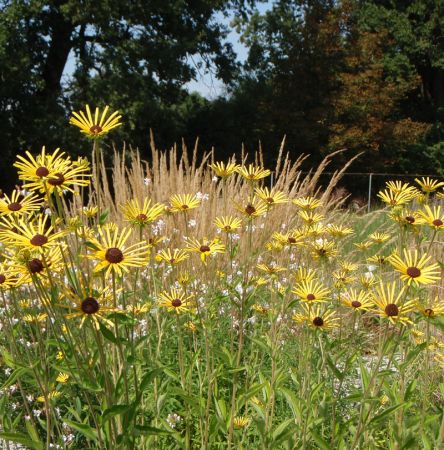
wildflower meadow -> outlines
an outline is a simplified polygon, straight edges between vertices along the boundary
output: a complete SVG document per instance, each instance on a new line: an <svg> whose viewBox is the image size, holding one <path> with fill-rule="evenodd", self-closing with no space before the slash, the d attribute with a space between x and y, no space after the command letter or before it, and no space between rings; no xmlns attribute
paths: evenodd
<svg viewBox="0 0 444 450"><path fill-rule="evenodd" d="M18 154L14 167L22 185L0 197L0 435L4 448L57 449L345 449L444 449L444 305L443 278L444 181L420 177L412 184L392 179L378 195L379 207L369 213L349 210L335 188L350 162L321 187L319 180L335 153L307 174L300 169L306 157L291 162L281 147L275 168L264 167L261 152L217 162L212 151L198 160L196 151L158 151L152 138L151 162L142 161L138 152L115 150L111 165L105 163L102 145L109 132L123 123L118 112L87 108L73 113L69 123L85 135L85 144L91 146L91 159L70 157L68 150L43 148L40 152Z"/></svg>

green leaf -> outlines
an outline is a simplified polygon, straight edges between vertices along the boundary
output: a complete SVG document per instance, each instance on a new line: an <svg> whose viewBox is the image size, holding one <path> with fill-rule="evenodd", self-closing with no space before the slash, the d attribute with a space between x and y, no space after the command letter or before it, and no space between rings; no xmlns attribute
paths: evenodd
<svg viewBox="0 0 444 450"><path fill-rule="evenodd" d="M111 331L101 323L99 325L101 334L103 335L105 339L115 344L119 341L117 339L116 337L112 331Z"/></svg>
<svg viewBox="0 0 444 450"><path fill-rule="evenodd" d="M295 419L287 419L278 426L274 431L272 437L273 435L273 444L277 444L282 440L283 440L288 432L294 430L295 423ZM289 428L290 426L291 424L291 428Z"/></svg>
<svg viewBox="0 0 444 450"><path fill-rule="evenodd" d="M22 375L30 371L30 369L21 367L14 370L6 381L0 388L0 390L3 390L8 387L12 385L16 380L18 378Z"/></svg>
<svg viewBox="0 0 444 450"><path fill-rule="evenodd" d="M150 385L154 379L155 378L164 372L165 370L162 366L161 368L157 368L150 371L144 375L139 386L139 391L142 392L146 390Z"/></svg>
<svg viewBox="0 0 444 450"><path fill-rule="evenodd" d="M39 450L43 450L44 448L43 444L41 442L35 441L31 439L26 435L22 433L21 433L0 432L0 438L1 438L7 441L10 441L21 444L29 448Z"/></svg>
<svg viewBox="0 0 444 450"><path fill-rule="evenodd" d="M331 450L331 446L318 434L312 430L311 433L313 439L317 445L321 450Z"/></svg>
<svg viewBox="0 0 444 450"><path fill-rule="evenodd" d="M97 430L94 428L86 424L72 421L64 418L64 422L69 426L75 430L80 432L81 433L88 439L93 441L97 441Z"/></svg>
<svg viewBox="0 0 444 450"><path fill-rule="evenodd" d="M143 425L136 425L134 428L134 434L137 435L168 435L172 433L171 431L165 430L150 426Z"/></svg>
<svg viewBox="0 0 444 450"><path fill-rule="evenodd" d="M99 223L100 225L104 225L105 224L109 214L109 208L106 208L99 217Z"/></svg>
<svg viewBox="0 0 444 450"><path fill-rule="evenodd" d="M404 402L399 404L398 404L388 408L381 413L377 415L370 420L369 424L376 423L384 419L391 414L402 407L407 404Z"/></svg>
<svg viewBox="0 0 444 450"><path fill-rule="evenodd" d="M129 409L131 405L123 404L119 405L115 405L105 410L102 415L102 423L104 423L109 420L113 417L120 415L124 413Z"/></svg>

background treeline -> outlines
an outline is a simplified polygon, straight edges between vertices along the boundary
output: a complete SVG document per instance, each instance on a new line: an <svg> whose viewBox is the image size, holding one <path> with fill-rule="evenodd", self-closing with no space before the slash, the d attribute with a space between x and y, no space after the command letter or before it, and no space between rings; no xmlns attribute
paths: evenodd
<svg viewBox="0 0 444 450"><path fill-rule="evenodd" d="M10 166L16 154L28 149L38 152L44 144L51 150L59 146L73 154L89 154L90 146L66 123L71 111L83 108L85 103L102 106L108 104L124 113L124 125L111 136L118 147L124 142L140 149L144 157L149 158L149 128L153 129L158 147L166 148L183 139L191 148L199 135L201 151L214 147L219 159L240 150L242 144L252 153L261 141L268 164L272 163L283 136L287 136L286 147L294 158L303 153L312 153L311 165L336 149L348 149L335 163L339 165L358 152L365 152L350 170L366 172L422 173L444 175L444 2L440 0L274 0L264 14L258 13L256 0L51 0L0 0L0 137L2 186L9 187L15 182ZM183 86L208 68L227 85L227 94L210 101L195 93L189 94ZM241 65L226 37L230 27L236 27L249 51L247 61ZM63 76L68 61L74 64L69 77ZM350 188L359 189L359 181L348 179Z"/></svg>

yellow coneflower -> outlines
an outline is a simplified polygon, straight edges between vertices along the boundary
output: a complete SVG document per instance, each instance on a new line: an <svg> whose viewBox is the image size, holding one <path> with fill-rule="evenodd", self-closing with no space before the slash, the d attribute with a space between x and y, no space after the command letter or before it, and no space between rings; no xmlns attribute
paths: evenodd
<svg viewBox="0 0 444 450"><path fill-rule="evenodd" d="M318 213L311 211L307 211L303 210L298 212L299 217L308 225L312 225L321 222L326 217Z"/></svg>
<svg viewBox="0 0 444 450"><path fill-rule="evenodd" d="M348 272L352 272L356 271L359 267L359 265L358 264L347 261L340 261L340 263L339 264L343 271Z"/></svg>
<svg viewBox="0 0 444 450"><path fill-rule="evenodd" d="M420 216L417 211L411 211L403 209L404 210L398 211L394 209L389 215L390 218L396 222L402 225L408 226L412 226L419 225L418 218L419 220Z"/></svg>
<svg viewBox="0 0 444 450"><path fill-rule="evenodd" d="M151 309L152 306L151 303L147 303L139 304L141 303L137 303L135 304L127 305L126 309L131 315L135 316L144 314L148 313Z"/></svg>
<svg viewBox="0 0 444 450"><path fill-rule="evenodd" d="M61 396L61 392L54 390L50 392L49 392L47 396L48 400L54 400ZM42 395L42 396L37 397L36 400L37 402L44 403L45 401L45 396Z"/></svg>
<svg viewBox="0 0 444 450"><path fill-rule="evenodd" d="M403 192L414 194L416 188L408 183L405 183L401 181L397 180L398 181L390 181L386 182L386 187L391 191L396 194Z"/></svg>
<svg viewBox="0 0 444 450"><path fill-rule="evenodd" d="M67 383L70 377L68 374L61 372L60 372L56 378L56 381L63 384Z"/></svg>
<svg viewBox="0 0 444 450"><path fill-rule="evenodd" d="M188 321L184 324L184 328L194 333L197 331L197 327L192 321Z"/></svg>
<svg viewBox="0 0 444 450"><path fill-rule="evenodd" d="M437 230L444 228L444 214L441 213L441 206L434 206L432 209L429 205L425 205L424 210L418 211L419 218L418 221L421 224L425 224Z"/></svg>
<svg viewBox="0 0 444 450"><path fill-rule="evenodd" d="M243 214L249 219L253 219L254 218L259 217L267 213L267 207L264 203L260 203L254 200L252 201L254 202L249 203L245 206L235 203L235 208Z"/></svg>
<svg viewBox="0 0 444 450"><path fill-rule="evenodd" d="M435 191L439 188L443 186L444 186L444 182L440 182L436 180L432 179L428 177L422 177L421 179L415 178L415 182L420 186L423 191L427 193L431 193Z"/></svg>
<svg viewBox="0 0 444 450"><path fill-rule="evenodd" d="M99 272L106 269L106 276L108 276L113 272L121 277L124 272L128 273L130 267L141 267L147 264L150 250L146 243L140 242L127 246L125 245L131 234L131 230L124 228L120 230L116 228L112 230L108 227L98 227L99 237L92 242L96 249L95 253L87 255L89 259L100 260L94 269L94 272Z"/></svg>
<svg viewBox="0 0 444 450"><path fill-rule="evenodd" d="M353 282L356 278L349 275L349 272L342 270L337 270L332 273L332 277L334 278L334 286L337 288L341 288Z"/></svg>
<svg viewBox="0 0 444 450"><path fill-rule="evenodd" d="M201 202L196 195L188 194L175 194L170 197L171 212L186 212L191 209L198 208Z"/></svg>
<svg viewBox="0 0 444 450"><path fill-rule="evenodd" d="M317 274L316 270L309 268L303 267L299 267L294 274L296 283L308 282L312 281L316 276L317 278Z"/></svg>
<svg viewBox="0 0 444 450"><path fill-rule="evenodd" d="M176 248L172 250L170 249L165 249L159 252L155 257L156 261L161 262L165 262L171 265L171 266L176 265L180 263L189 258L189 254L185 250Z"/></svg>
<svg viewBox="0 0 444 450"><path fill-rule="evenodd" d="M385 286L381 280L380 285L376 288L376 292L372 293L372 299L377 308L376 313L381 317L386 318L393 324L397 322L404 323L412 323L407 314L415 308L415 301L410 301L402 302L401 300L405 291L403 286L396 295L397 283L394 282Z"/></svg>
<svg viewBox="0 0 444 450"><path fill-rule="evenodd" d="M237 169L237 171L242 177L251 182L255 182L260 180L270 175L271 171L262 167L256 166L250 164L247 166L242 166Z"/></svg>
<svg viewBox="0 0 444 450"><path fill-rule="evenodd" d="M173 311L178 314L189 311L194 308L195 304L192 300L193 296L186 294L180 290L173 288L168 291L164 291L159 294L158 301L158 305L161 307L165 307L169 311Z"/></svg>
<svg viewBox="0 0 444 450"><path fill-rule="evenodd" d="M188 239L186 245L186 251L191 252L196 252L200 254L201 261L206 265L206 258L212 254L223 253L225 252L225 245L219 243L219 239L215 238L211 240L207 239L203 239L202 242L195 239Z"/></svg>
<svg viewBox="0 0 444 450"><path fill-rule="evenodd" d="M58 148L51 154L47 154L45 147L42 147L41 153L35 157L28 151L24 152L27 157L17 155L17 161L12 165L19 169L18 172L19 179L28 182L26 186L32 190L37 187L39 189L43 186L48 177L57 172L59 167L66 165L66 160L64 157L64 153Z"/></svg>
<svg viewBox="0 0 444 450"><path fill-rule="evenodd" d="M79 128L81 132L90 138L99 138L110 132L113 129L123 124L120 122L121 116L117 110L108 116L109 106L106 106L101 114L100 110L97 106L93 117L89 105L85 105L86 115L84 111L72 112L72 116L69 121L69 123Z"/></svg>
<svg viewBox="0 0 444 450"><path fill-rule="evenodd" d="M99 210L97 206L89 206L81 208L80 213L84 216L88 218L93 218L97 216Z"/></svg>
<svg viewBox="0 0 444 450"><path fill-rule="evenodd" d="M346 236L354 233L353 229L342 225L329 224L325 227L325 231L329 234L334 237L344 237Z"/></svg>
<svg viewBox="0 0 444 450"><path fill-rule="evenodd" d="M283 246L301 246L305 244L304 237L300 235L300 234L296 232L282 233L278 232L274 232L272 235L272 240L276 241L277 242Z"/></svg>
<svg viewBox="0 0 444 450"><path fill-rule="evenodd" d="M310 210L315 209L321 206L322 205L321 201L313 197L301 197L292 200L293 204L294 204L300 208L306 210Z"/></svg>
<svg viewBox="0 0 444 450"><path fill-rule="evenodd" d="M370 241L363 241L361 242L352 244L355 246L360 250L365 251L369 249L374 243Z"/></svg>
<svg viewBox="0 0 444 450"><path fill-rule="evenodd" d="M293 316L293 320L300 323L307 324L308 326L317 330L330 330L334 328L338 327L337 321L339 320L335 315L335 311L322 310L319 306L315 308L308 306L310 305L302 304L303 312Z"/></svg>
<svg viewBox="0 0 444 450"><path fill-rule="evenodd" d="M12 266L3 262L0 265L0 290L7 290L12 287L16 287L18 283L19 279L16 269Z"/></svg>
<svg viewBox="0 0 444 450"><path fill-rule="evenodd" d="M316 259L324 259L332 257L337 255L338 251L336 247L334 242L332 242L322 239L311 244L312 252L312 256Z"/></svg>
<svg viewBox="0 0 444 450"><path fill-rule="evenodd" d="M278 265L274 263L266 264L262 263L256 265L256 268L270 275L275 275L281 272L283 272L287 270L286 268Z"/></svg>
<svg viewBox="0 0 444 450"><path fill-rule="evenodd" d="M190 272L184 271L182 272L180 272L179 277L178 275L177 281L183 288L187 287L191 282L191 277L189 273ZM188 254L187 255L188 257Z"/></svg>
<svg viewBox="0 0 444 450"><path fill-rule="evenodd" d="M297 295L302 301L307 302L313 303L320 302L325 302L328 297L330 293L329 289L323 287L322 283L317 281L311 280L309 281L303 281L299 283L293 288L291 292Z"/></svg>
<svg viewBox="0 0 444 450"><path fill-rule="evenodd" d="M383 202L390 206L396 206L405 204L409 202L414 198L414 194L410 191L393 192L393 191L387 189L383 191L380 191L377 195Z"/></svg>
<svg viewBox="0 0 444 450"><path fill-rule="evenodd" d="M381 265L388 263L390 255L386 255L376 254L372 256L367 258L367 261L371 263L375 263Z"/></svg>
<svg viewBox="0 0 444 450"><path fill-rule="evenodd" d="M226 233L233 233L241 227L242 223L241 219L230 216L223 216L221 217L216 217L214 221L215 226L222 231Z"/></svg>
<svg viewBox="0 0 444 450"><path fill-rule="evenodd" d="M54 227L48 223L48 216L40 214L36 219L26 222L22 219L18 220L13 230L0 231L0 241L21 248L27 248L33 250L37 250L44 251L57 244L58 239L65 235L64 231L54 232Z"/></svg>
<svg viewBox="0 0 444 450"><path fill-rule="evenodd" d="M57 306L74 311L64 315L68 319L81 318L80 325L81 329L87 320L92 322L93 327L98 330L100 327L100 320L111 327L113 323L103 315L107 313L120 312L122 311L109 305L112 300L111 291L107 288L100 291L93 291L89 290L86 297L82 298L73 293L66 291L67 299L75 304L75 305L58 304Z"/></svg>
<svg viewBox="0 0 444 450"><path fill-rule="evenodd" d="M257 197L265 203L268 208L278 204L288 203L288 199L283 192L272 189L271 190L266 187L264 188L256 188L254 192Z"/></svg>
<svg viewBox="0 0 444 450"><path fill-rule="evenodd" d="M369 235L369 239L374 242L380 244L386 242L392 236L388 235L390 234L384 233L375 232Z"/></svg>
<svg viewBox="0 0 444 450"><path fill-rule="evenodd" d="M124 216L125 221L129 222L132 224L142 227L155 221L158 217L162 215L164 211L164 204L157 203L151 206L151 200L146 197L141 205L138 199L129 200L125 204L120 206L120 208Z"/></svg>
<svg viewBox="0 0 444 450"><path fill-rule="evenodd" d="M152 236L146 240L146 242L150 250L157 247L160 243L166 239L166 237L164 236Z"/></svg>
<svg viewBox="0 0 444 450"><path fill-rule="evenodd" d="M326 230L326 228L323 224L319 223L314 223L312 224L307 224L302 227L303 228L298 230L298 231L301 235L302 236L308 237L317 238L325 234Z"/></svg>
<svg viewBox="0 0 444 450"><path fill-rule="evenodd" d="M40 209L43 203L42 199L32 194L21 198L22 196L18 190L13 190L11 197L5 194L0 199L0 216L11 215L17 217Z"/></svg>
<svg viewBox="0 0 444 450"><path fill-rule="evenodd" d="M243 416L235 416L233 420L234 428L237 429L243 429L249 426L251 422L251 419L247 417Z"/></svg>
<svg viewBox="0 0 444 450"><path fill-rule="evenodd" d="M23 316L23 320L26 322L31 323L39 323L45 321L47 318L47 314L45 313L38 313L36 314L27 314Z"/></svg>
<svg viewBox="0 0 444 450"><path fill-rule="evenodd" d="M418 253L416 249L413 253L404 249L403 253L404 255L404 260L397 254L393 254L389 257L389 261L395 269L397 271L401 273L401 279L409 284L413 283L417 285L422 284L430 284L439 279L440 279L439 272L439 268L438 264L434 263L427 266L427 263L430 261L431 257L424 254L418 260Z"/></svg>
<svg viewBox="0 0 444 450"><path fill-rule="evenodd" d="M259 304L253 304L252 307L253 310L262 315L265 315L269 313L270 311L270 307L261 305Z"/></svg>
<svg viewBox="0 0 444 450"><path fill-rule="evenodd" d="M355 310L369 310L374 306L369 293L364 291L357 291L354 289L350 289L343 292L340 299L342 304Z"/></svg>
<svg viewBox="0 0 444 450"><path fill-rule="evenodd" d="M439 299L436 295L433 300L427 299L425 303L418 301L417 303L417 307L421 314L428 318L433 318L438 317L444 315L444 300Z"/></svg>
<svg viewBox="0 0 444 450"><path fill-rule="evenodd" d="M216 176L223 178L227 178L237 171L240 167L240 166L233 162L223 163L225 162L219 162L215 163L209 164L209 167L214 171Z"/></svg>
<svg viewBox="0 0 444 450"><path fill-rule="evenodd" d="M377 282L376 278L371 272L367 272L366 274L361 275L360 279L359 277L359 282L362 287L362 288L367 290L373 287Z"/></svg>

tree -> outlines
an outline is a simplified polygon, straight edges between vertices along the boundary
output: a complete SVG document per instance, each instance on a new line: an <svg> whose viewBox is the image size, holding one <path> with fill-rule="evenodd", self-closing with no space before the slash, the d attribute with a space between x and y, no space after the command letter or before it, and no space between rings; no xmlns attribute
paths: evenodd
<svg viewBox="0 0 444 450"><path fill-rule="evenodd" d="M69 147L72 151L80 142L77 135L66 128L66 118L70 110L82 108L85 103L111 104L114 108L125 111L126 130L121 131L120 138L127 138L130 131L135 145L148 142L148 129L162 126L159 134L174 131L174 119L178 122L183 121L175 106L185 100L187 95L182 86L196 76L196 68L192 60L193 55L198 60L197 65L215 68L217 77L229 83L236 71L235 56L231 45L225 42L227 30L215 16L221 17L234 10L240 15L244 15L255 0L156 0L150 1L94 0L3 0L0 5L0 144L5 156L3 163L6 168L14 154L27 148L39 149L42 145ZM75 61L72 77L63 79L68 59ZM172 118L173 124L164 124Z"/></svg>

